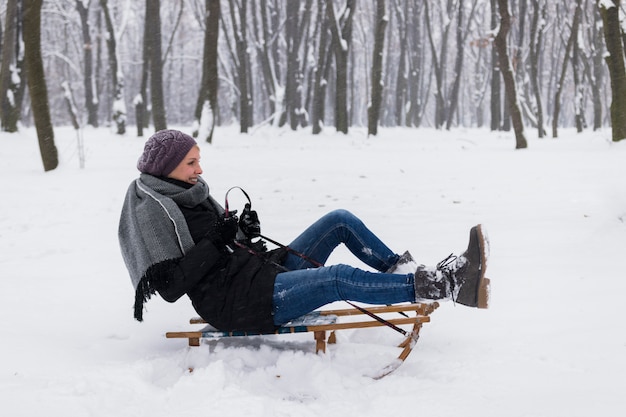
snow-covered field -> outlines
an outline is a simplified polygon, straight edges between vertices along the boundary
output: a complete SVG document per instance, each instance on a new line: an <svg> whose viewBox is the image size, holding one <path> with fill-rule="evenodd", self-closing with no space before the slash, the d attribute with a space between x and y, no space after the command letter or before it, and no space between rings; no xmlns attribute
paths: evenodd
<svg viewBox="0 0 626 417"><path fill-rule="evenodd" d="M172 305L154 297L147 305L144 324L132 319L133 291L119 252L116 233L120 207L128 184L137 176L135 165L146 138L116 136L106 129L85 130L86 166L80 170L74 130L55 129L61 162L58 169L44 174L34 129L25 129L19 134L0 134L0 297L0 402L4 416L285 416L530 416L623 416L626 411L626 273L622 266L626 250L626 143L610 143L610 131L578 133L562 130L560 139L538 139L528 130L529 150L515 151L513 134L478 130L382 129L378 137L368 138L363 130L353 129L349 135L336 134L330 128L322 135L263 128L243 137L234 128L220 128L213 145L201 144L205 177L218 201L234 184L243 187L251 196L265 234L286 244L310 223L331 209L345 208L357 214L396 251L410 250L422 263L433 264L466 246L470 226L483 222L491 240L491 256L487 273L492 280L492 308L480 311L445 302L433 315L410 358L394 373L378 382L367 376L397 356L399 335L388 328L338 332L339 342L322 355L315 355L312 334L218 340L190 350L184 340L165 340L165 331L189 329L186 320L195 314L186 298ZM338 250L330 261L356 263L346 250ZM243 203L234 191L229 199L232 209Z"/></svg>

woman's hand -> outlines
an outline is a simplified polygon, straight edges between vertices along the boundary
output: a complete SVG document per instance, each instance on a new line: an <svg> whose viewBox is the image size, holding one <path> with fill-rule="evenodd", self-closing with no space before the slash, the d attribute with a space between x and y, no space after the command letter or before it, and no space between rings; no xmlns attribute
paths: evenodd
<svg viewBox="0 0 626 417"><path fill-rule="evenodd" d="M218 221L218 232L223 243L227 244L235 240L236 235L238 230L238 219L232 211L229 216L225 217Z"/></svg>
<svg viewBox="0 0 626 417"><path fill-rule="evenodd" d="M239 220L239 227L248 239L259 237L261 233L260 223L258 218L257 211L251 210L251 206L248 202L245 206L241 216Z"/></svg>

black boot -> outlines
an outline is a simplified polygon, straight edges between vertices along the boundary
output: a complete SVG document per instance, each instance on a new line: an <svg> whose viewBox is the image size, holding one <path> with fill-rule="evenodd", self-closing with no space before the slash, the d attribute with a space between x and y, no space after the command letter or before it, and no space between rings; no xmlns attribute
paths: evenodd
<svg viewBox="0 0 626 417"><path fill-rule="evenodd" d="M415 284L416 298L431 300L451 299L457 302L472 307L487 308L489 300L489 279L484 277L486 268L487 250L487 243L480 224L470 230L470 239L467 250L459 257L451 255L442 261L434 268L430 268L423 265L418 266L415 275Z"/></svg>

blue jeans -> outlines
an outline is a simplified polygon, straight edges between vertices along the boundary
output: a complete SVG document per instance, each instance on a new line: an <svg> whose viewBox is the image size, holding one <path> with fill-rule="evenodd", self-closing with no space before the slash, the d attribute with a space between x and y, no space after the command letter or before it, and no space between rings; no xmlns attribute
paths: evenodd
<svg viewBox="0 0 626 417"><path fill-rule="evenodd" d="M393 252L355 216L346 210L335 210L324 216L308 228L289 245L290 248L320 263L324 264L334 249L342 243L360 260L379 272L371 272L345 265L322 266L317 268L312 263L290 252L283 264L288 271L277 275L274 287L273 301L274 323L280 325L334 301L347 300L375 304L390 304L415 301L414 274L394 274L382 273L396 263L399 256Z"/></svg>

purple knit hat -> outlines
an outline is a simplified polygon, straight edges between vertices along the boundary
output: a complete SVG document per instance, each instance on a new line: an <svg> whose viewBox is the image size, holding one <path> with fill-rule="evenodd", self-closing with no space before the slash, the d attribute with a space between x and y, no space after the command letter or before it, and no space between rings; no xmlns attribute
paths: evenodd
<svg viewBox="0 0 626 417"><path fill-rule="evenodd" d="M144 150L138 161L137 167L140 172L164 177L170 174L184 158L196 142L191 136L176 130L162 130L153 134L145 143Z"/></svg>

